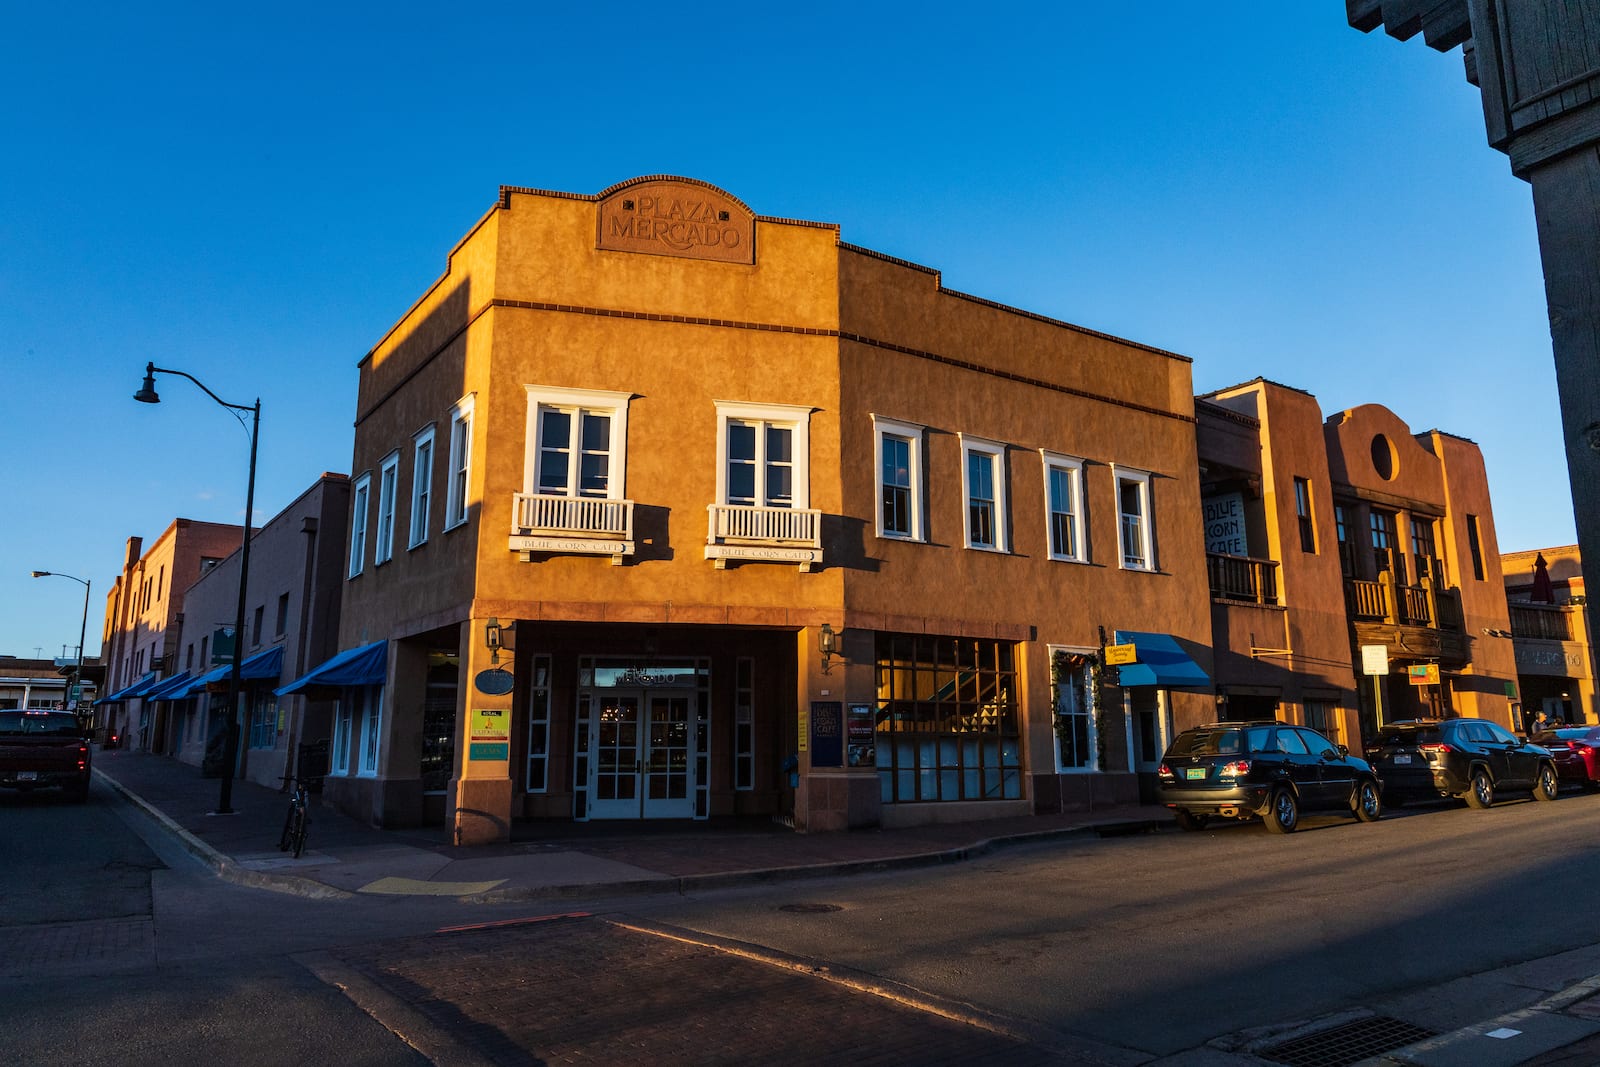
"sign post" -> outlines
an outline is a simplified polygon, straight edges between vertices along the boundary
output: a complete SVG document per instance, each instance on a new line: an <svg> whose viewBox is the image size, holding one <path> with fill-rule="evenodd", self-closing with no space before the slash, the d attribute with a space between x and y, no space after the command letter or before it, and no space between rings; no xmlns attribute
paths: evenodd
<svg viewBox="0 0 1600 1067"><path fill-rule="evenodd" d="M1382 696L1382 677L1389 673L1388 664L1387 647L1383 645L1369 645L1361 645L1363 672L1373 678L1375 702L1376 726L1381 727L1384 723Z"/></svg>

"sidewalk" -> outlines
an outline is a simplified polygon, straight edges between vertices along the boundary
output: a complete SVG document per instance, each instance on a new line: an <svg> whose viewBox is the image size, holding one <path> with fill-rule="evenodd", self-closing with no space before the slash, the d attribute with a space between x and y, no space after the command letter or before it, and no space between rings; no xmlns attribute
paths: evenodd
<svg viewBox="0 0 1600 1067"><path fill-rule="evenodd" d="M201 777L198 768L165 757L114 750L95 754L96 788L111 787L160 821L225 880L321 899L344 899L357 893L448 896L482 902L638 893L670 892L961 861L1007 844L1078 834L1149 832L1171 826L1171 815L1159 806L1137 806L898 829L803 835L770 820L664 825L637 823L518 823L509 844L471 847L450 846L442 829L380 830L313 802L308 848L298 861L277 850L288 801L286 793L237 780L231 790L232 815L216 816L221 781Z"/></svg>

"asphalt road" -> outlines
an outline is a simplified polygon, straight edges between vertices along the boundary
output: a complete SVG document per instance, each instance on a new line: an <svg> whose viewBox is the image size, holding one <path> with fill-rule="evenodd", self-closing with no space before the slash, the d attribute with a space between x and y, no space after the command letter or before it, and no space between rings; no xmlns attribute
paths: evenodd
<svg viewBox="0 0 1600 1067"><path fill-rule="evenodd" d="M1533 1002L1553 988L1600 972L1600 941L1582 921L1600 897L1600 796L1568 795L1557 803L1505 802L1484 813L1460 808L1415 809L1370 825L1326 817L1285 838L1251 825L1015 848L949 867L783 884L697 896L561 902L575 917L545 920L538 905L473 906L431 897L313 901L220 882L136 811L98 790L87 805L0 795L0 1062L167 1064L197 1057L218 1063L526 1063L530 1062L799 1063L864 1058L874 1062L1141 1062L1198 1048L1214 1038L1363 1007L1447 1031Z"/></svg>

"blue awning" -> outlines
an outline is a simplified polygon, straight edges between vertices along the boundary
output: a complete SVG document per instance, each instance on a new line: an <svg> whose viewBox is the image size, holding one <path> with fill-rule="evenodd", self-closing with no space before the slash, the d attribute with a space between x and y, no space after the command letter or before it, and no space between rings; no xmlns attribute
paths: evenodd
<svg viewBox="0 0 1600 1067"><path fill-rule="evenodd" d="M148 701L182 699L182 690L186 689L192 678L191 673L186 671L180 674L157 683L143 694L143 698Z"/></svg>
<svg viewBox="0 0 1600 1067"><path fill-rule="evenodd" d="M358 687L383 684L387 669L387 641L378 642L341 652L298 679L276 690L276 695L285 696L314 686L325 687Z"/></svg>
<svg viewBox="0 0 1600 1067"><path fill-rule="evenodd" d="M1134 644L1138 662L1119 666L1120 685L1124 687L1151 686L1162 688L1209 688L1213 681L1184 650L1172 635L1118 630L1114 632L1116 644Z"/></svg>
<svg viewBox="0 0 1600 1067"><path fill-rule="evenodd" d="M95 703L107 703L120 701L144 695L160 680L155 672L148 672L136 683L108 695Z"/></svg>
<svg viewBox="0 0 1600 1067"><path fill-rule="evenodd" d="M283 648L280 644L246 658L240 665L241 682L272 680L276 681L282 674ZM230 662L215 668L192 680L184 691L172 693L168 699L180 699L206 691L208 686L228 683L231 679L232 667Z"/></svg>

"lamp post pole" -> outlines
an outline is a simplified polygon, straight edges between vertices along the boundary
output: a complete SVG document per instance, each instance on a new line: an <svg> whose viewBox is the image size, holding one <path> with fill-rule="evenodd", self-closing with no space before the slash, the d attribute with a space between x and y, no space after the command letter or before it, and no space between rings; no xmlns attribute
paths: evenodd
<svg viewBox="0 0 1600 1067"><path fill-rule="evenodd" d="M51 576L61 577L76 581L85 586L84 607L80 631L80 638L74 668L63 705L65 709L76 713L75 703L81 698L81 683L87 618L90 595L90 580L57 572L39 571L32 571L31 575L36 578ZM73 696L76 690L78 697Z"/></svg>
<svg viewBox="0 0 1600 1067"><path fill-rule="evenodd" d="M224 738L224 764L217 810L214 814L223 815L234 814L231 804L231 787L238 760L239 722L242 699L242 666L248 586L250 543L252 538L253 506L260 410L259 396L253 405L234 404L223 400L196 378L185 371L154 367L153 362L147 362L146 375L135 400L146 403L159 403L160 399L154 387L154 374L176 374L191 381L222 407L252 414L246 506L242 542L238 598L235 623L233 660L230 678L230 711Z"/></svg>

